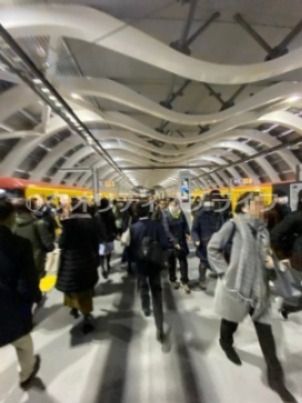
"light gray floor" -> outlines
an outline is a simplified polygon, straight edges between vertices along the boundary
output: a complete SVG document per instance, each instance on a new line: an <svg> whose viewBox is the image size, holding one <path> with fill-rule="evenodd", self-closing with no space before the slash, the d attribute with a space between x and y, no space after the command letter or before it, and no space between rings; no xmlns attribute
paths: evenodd
<svg viewBox="0 0 302 403"><path fill-rule="evenodd" d="M42 366L35 387L27 392L22 392L17 385L17 368L14 350L10 346L0 349L0 403L121 403L269 403L278 403L282 400L266 386L263 370L263 362L252 323L248 320L241 325L236 342L244 366L238 368L226 359L217 344L219 320L212 311L214 282L211 282L208 293L195 290L188 297L182 290L172 291L164 282L164 296L168 322L171 327L171 346L162 347L156 342L153 318L146 319L141 315L135 280L125 279L117 264L109 282L102 280L98 286L95 301L95 311L97 331L85 337L80 334L78 323L69 316L67 309L62 306L62 295L55 290L51 292L45 306L36 317L38 324L33 334L36 350L42 355ZM302 314L291 315L289 322L283 322L276 313L274 325L280 355L284 364L289 386L300 403L302 401ZM197 258L190 258L191 278L197 278Z"/></svg>

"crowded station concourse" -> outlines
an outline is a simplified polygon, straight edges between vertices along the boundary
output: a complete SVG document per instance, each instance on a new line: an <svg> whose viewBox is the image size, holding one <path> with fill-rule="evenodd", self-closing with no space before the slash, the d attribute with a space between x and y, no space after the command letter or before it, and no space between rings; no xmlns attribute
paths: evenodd
<svg viewBox="0 0 302 403"><path fill-rule="evenodd" d="M4 0L0 2L0 403L121 403L259 403L302 403L302 27L300 0L235 0L231 1L182 0Z"/></svg>

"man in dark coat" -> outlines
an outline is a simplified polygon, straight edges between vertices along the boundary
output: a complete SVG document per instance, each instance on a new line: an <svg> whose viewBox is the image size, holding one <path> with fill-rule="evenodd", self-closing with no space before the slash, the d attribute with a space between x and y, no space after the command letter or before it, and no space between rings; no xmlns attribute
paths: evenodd
<svg viewBox="0 0 302 403"><path fill-rule="evenodd" d="M180 286L176 274L176 259L178 259L180 265L181 279L181 284L186 293L190 293L187 256L189 254L189 250L187 242L187 238L190 238L190 232L187 220L183 212L180 207L180 202L176 199L172 199L169 204L163 215L163 223L169 243L168 257L169 273L170 281L173 287L177 290Z"/></svg>
<svg viewBox="0 0 302 403"><path fill-rule="evenodd" d="M284 266L289 266L287 270L291 270L292 275L296 282L296 288L301 291L302 289L302 210L302 195L299 195L297 210L285 216L285 218L278 224L274 227L271 233L271 244L279 259L283 260ZM281 313L284 318L287 319L289 313L302 310L302 299L290 301L284 301L281 308Z"/></svg>
<svg viewBox="0 0 302 403"><path fill-rule="evenodd" d="M223 219L222 214L215 211L214 208L214 203L210 196L205 196L202 206L197 215L195 216L192 227L192 238L194 243L196 247L196 253L200 260L199 269L199 285L202 290L205 290L207 286L206 281L206 271L210 266L208 261L207 252L207 246L213 234L218 231L221 227L223 223Z"/></svg>
<svg viewBox="0 0 302 403"><path fill-rule="evenodd" d="M34 302L39 302L41 295L38 286L38 278L34 261L32 247L30 241L12 233L11 228L14 222L14 209L11 203L6 200L1 200L0 203L0 347L11 344L15 347L20 367L20 386L24 388L28 387L38 371L40 366L40 357L34 355L33 342L30 333L32 329L32 314L31 309Z"/></svg>
<svg viewBox="0 0 302 403"><path fill-rule="evenodd" d="M154 315L157 332L157 338L160 342L164 341L165 334L164 333L162 293L161 280L161 270L164 262L157 264L142 259L139 252L143 245L145 238L149 237L152 242L156 242L158 246L163 250L167 249L168 245L168 241L161 223L161 222L150 219L150 207L144 203L138 204L138 212L139 220L130 227L130 248L131 254L136 264L138 278L138 282L141 294L142 307L146 316L150 316L151 312L150 307L150 290L151 290Z"/></svg>

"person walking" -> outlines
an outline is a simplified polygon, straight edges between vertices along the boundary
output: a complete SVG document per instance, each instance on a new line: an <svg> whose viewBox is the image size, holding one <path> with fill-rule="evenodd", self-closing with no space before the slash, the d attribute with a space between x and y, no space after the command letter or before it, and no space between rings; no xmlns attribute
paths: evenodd
<svg viewBox="0 0 302 403"><path fill-rule="evenodd" d="M32 326L32 305L39 302L41 298L41 294L38 285L38 278L33 256L32 247L30 241L19 236L13 233L11 229L14 225L14 207L8 200L2 199L0 202L0 347L10 344L15 348L20 369L19 372L19 383L21 388L25 389L31 386L32 381L38 372L40 367L40 356L34 354L34 348L31 334Z"/></svg>
<svg viewBox="0 0 302 403"><path fill-rule="evenodd" d="M271 241L272 247L278 257L281 261L282 267L289 269L295 284L295 290L302 292L302 192L300 192L298 196L297 207L296 211L293 212L286 215L283 220L272 229L271 236ZM302 299L300 296L299 298L287 299L283 301L281 306L280 311L284 319L288 319L289 313L297 312L302 310Z"/></svg>
<svg viewBox="0 0 302 403"><path fill-rule="evenodd" d="M52 234L49 232L48 227L44 220L41 218L37 218L29 208L25 200L19 200L16 204L16 222L15 233L20 236L27 239L31 242L33 249L35 264L39 279L43 278L46 274L45 271L46 257L47 253L52 252L55 247Z"/></svg>
<svg viewBox="0 0 302 403"><path fill-rule="evenodd" d="M84 334L94 330L91 313L93 310L93 296L94 288L98 280L98 264L99 260L98 255L99 242L98 229L95 221L87 211L87 206L76 199L72 199L71 204L72 211L69 218L62 221L62 233L59 241L59 245L61 252L57 283L55 288L64 293L64 304L70 308L70 314L76 318L79 316L79 310L84 318L82 330Z"/></svg>
<svg viewBox="0 0 302 403"><path fill-rule="evenodd" d="M136 265L139 286L141 298L142 308L146 316L151 316L151 306L150 293L151 291L153 309L158 341L162 343L165 338L161 279L161 270L164 264L163 257L163 251L168 248L168 241L161 223L150 218L150 206L143 202L138 205L137 209L139 220L130 227L130 250Z"/></svg>
<svg viewBox="0 0 302 403"><path fill-rule="evenodd" d="M206 273L210 266L208 261L207 252L207 248L209 241L214 233L218 231L221 227L223 223L223 218L221 214L215 211L214 203L210 196L211 195L206 195L203 201L201 208L195 217L193 222L192 229L192 239L196 247L196 256L200 258L199 269L199 286L201 290L206 290L207 286L206 277Z"/></svg>
<svg viewBox="0 0 302 403"><path fill-rule="evenodd" d="M276 345L272 330L269 285L269 271L275 266L270 251L270 243L268 231L263 220L264 205L261 196L253 191L242 195L239 199L235 210L236 214L235 218L225 223L219 232L215 233L208 244L208 258L211 265L221 278L218 282L215 298L215 311L222 318L220 329L220 345L229 360L238 365L242 365L241 360L233 345L233 337L240 323L246 316L250 315L254 324L259 342L267 367L267 377L269 386L280 395L285 402L296 402L294 398L285 386L284 373L276 352ZM230 260L228 264L225 258L225 248L231 242Z"/></svg>
<svg viewBox="0 0 302 403"><path fill-rule="evenodd" d="M115 222L115 217L114 215L108 199L103 197L100 202L97 214L97 219L99 227L100 241L99 249L100 263L102 270L102 274L104 278L108 278L109 273L111 269L110 263L112 254L114 250L114 240L116 239L118 231Z"/></svg>
<svg viewBox="0 0 302 403"><path fill-rule="evenodd" d="M169 243L168 257L169 275L170 281L174 289L178 289L180 284L188 295L191 291L189 284L188 269L188 264L187 257L189 253L189 247L188 249L187 239L190 239L190 232L187 220L180 206L180 203L178 199L172 199L169 204L168 208L163 213L163 223ZM177 281L176 266L176 260L178 260L180 265L181 279L181 284Z"/></svg>

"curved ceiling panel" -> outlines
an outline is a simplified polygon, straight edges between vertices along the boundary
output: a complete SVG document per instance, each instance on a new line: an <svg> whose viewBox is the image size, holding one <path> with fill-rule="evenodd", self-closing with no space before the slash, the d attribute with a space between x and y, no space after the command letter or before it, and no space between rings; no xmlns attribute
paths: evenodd
<svg viewBox="0 0 302 403"><path fill-rule="evenodd" d="M89 8L72 6L72 8L52 5L46 6L39 6L35 5L24 7L3 7L0 12L1 23L15 36L52 35L70 37L90 42L96 44L166 71L192 80L218 84L239 84L253 82L275 77L302 67L302 49L299 48L275 60L247 65L226 65L199 60L176 51L170 47L122 21L101 12Z"/></svg>
<svg viewBox="0 0 302 403"><path fill-rule="evenodd" d="M153 116L163 120L183 125L194 126L216 123L223 120L231 118L238 114L252 110L287 98L293 95L302 95L302 84L296 83L281 83L274 85L259 92L252 97L244 100L227 110L215 113L203 115L192 115L178 112L168 109L125 86L112 80L80 77L58 77L55 82L59 89L68 96L73 92L84 95L98 97L110 100Z"/></svg>

